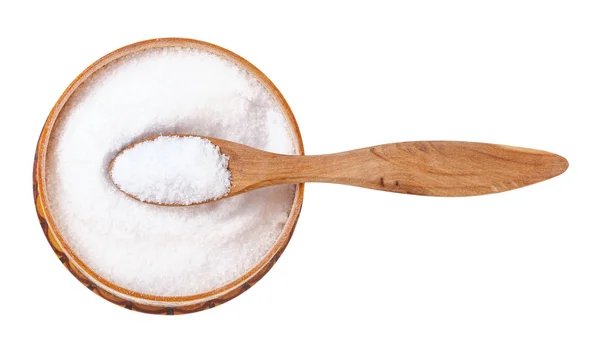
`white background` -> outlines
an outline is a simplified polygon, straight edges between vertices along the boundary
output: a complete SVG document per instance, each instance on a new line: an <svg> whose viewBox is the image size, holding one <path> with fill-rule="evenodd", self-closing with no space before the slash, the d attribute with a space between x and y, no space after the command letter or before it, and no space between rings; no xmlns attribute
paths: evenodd
<svg viewBox="0 0 600 357"><path fill-rule="evenodd" d="M0 8L0 96L2 105L1 172L1 273L0 355L123 356L295 355L512 356L600 356L600 256L597 123L600 118L600 4L596 1L426 1L366 2L358 6L349 2L223 1L99 2L35 1L2 1ZM436 139L479 141L529 147L555 152L568 158L572 166L563 176L523 189L490 196L450 199L410 196L321 184L307 185L303 211L291 243L277 265L252 289L221 307L185 316L165 317L132 312L106 302L77 282L55 257L39 228L32 199L31 172L35 143L49 110L72 79L97 58L123 45L150 38L173 36L196 38L223 46L245 57L267 74L283 93L297 117L308 154L326 153L389 142Z"/></svg>

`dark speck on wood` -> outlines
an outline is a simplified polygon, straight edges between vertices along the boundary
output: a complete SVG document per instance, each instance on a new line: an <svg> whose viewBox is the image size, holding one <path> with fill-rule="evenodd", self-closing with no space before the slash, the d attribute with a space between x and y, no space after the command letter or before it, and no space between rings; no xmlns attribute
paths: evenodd
<svg viewBox="0 0 600 357"><path fill-rule="evenodd" d="M420 150L424 152L428 152L428 148L426 143L420 142L415 142L415 144L418 148Z"/></svg>
<svg viewBox="0 0 600 357"><path fill-rule="evenodd" d="M384 179L382 176L380 179L380 185L383 186L384 186Z"/></svg>

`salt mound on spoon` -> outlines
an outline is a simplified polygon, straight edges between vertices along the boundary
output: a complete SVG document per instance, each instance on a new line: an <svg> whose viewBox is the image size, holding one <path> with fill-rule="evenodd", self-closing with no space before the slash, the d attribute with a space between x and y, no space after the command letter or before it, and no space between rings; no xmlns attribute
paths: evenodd
<svg viewBox="0 0 600 357"><path fill-rule="evenodd" d="M231 184L231 172L227 169L229 157L221 153L219 147L211 143L208 139L191 136L159 136L152 140L140 142L125 150L116 157L111 166L110 175L117 186L126 193L144 202L168 205L189 205L217 199L223 197L229 192Z"/></svg>

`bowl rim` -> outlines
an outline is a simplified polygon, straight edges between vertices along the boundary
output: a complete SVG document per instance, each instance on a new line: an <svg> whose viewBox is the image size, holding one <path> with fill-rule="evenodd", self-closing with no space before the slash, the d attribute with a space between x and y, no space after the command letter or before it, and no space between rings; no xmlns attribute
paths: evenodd
<svg viewBox="0 0 600 357"><path fill-rule="evenodd" d="M64 106L73 93L94 73L113 61L136 52L155 48L178 47L199 49L219 55L237 64L261 82L278 103L292 130L298 155L304 155L302 137L296 120L286 100L277 88L266 75L244 58L228 50L213 44L195 39L170 37L152 39L130 44L108 53L89 66L74 79L61 95L50 112L39 137L34 158L33 179L34 202L40 223L48 241L60 260L74 276L95 293L112 302L132 310L153 313L170 314L194 312L219 305L241 294L263 277L279 258L291 238L301 210L305 184L298 184L288 218L277 240L262 260L242 276L216 289L198 294L181 296L160 296L136 292L122 287L103 278L87 266L74 252L60 234L49 209L45 181L46 156L52 130Z"/></svg>

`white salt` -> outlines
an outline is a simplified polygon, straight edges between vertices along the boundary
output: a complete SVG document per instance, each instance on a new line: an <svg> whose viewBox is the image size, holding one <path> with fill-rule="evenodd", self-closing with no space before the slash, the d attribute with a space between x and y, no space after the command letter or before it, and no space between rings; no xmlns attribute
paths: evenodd
<svg viewBox="0 0 600 357"><path fill-rule="evenodd" d="M231 184L231 173L228 169L229 158L220 152L219 148L204 138L189 136L160 136L155 139L141 142L125 150L115 158L110 174L116 185L123 191L145 202L164 204L189 205L217 199L226 195L229 191Z"/></svg>
<svg viewBox="0 0 600 357"><path fill-rule="evenodd" d="M50 139L46 164L46 181L50 212L62 237L78 257L92 270L111 283L136 292L162 296L176 296L200 294L220 287L240 277L259 263L277 243L281 232L288 219L296 190L294 185L275 186L196 206L176 207L157 206L141 202L125 195L113 184L108 173L108 166L117 153L133 143L148 137L166 134L189 134L220 138L264 150L285 154L297 154L297 145L283 110L261 82L231 60L200 50L169 48L147 50L123 58L107 66L87 79L84 85L79 87L62 110Z"/></svg>

